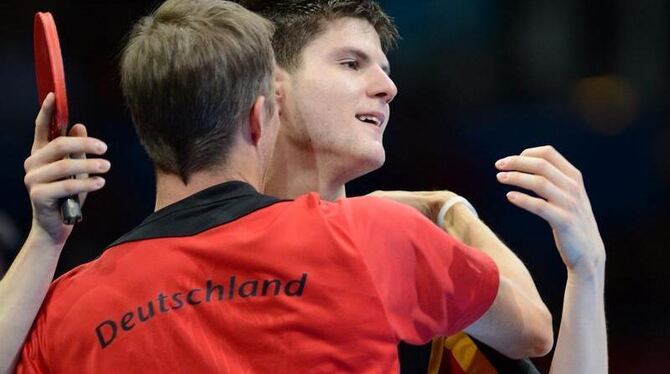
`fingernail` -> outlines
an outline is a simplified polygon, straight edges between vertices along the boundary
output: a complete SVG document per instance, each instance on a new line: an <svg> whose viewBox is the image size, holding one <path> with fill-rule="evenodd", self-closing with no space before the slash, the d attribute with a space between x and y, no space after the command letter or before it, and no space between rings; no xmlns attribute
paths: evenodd
<svg viewBox="0 0 670 374"><path fill-rule="evenodd" d="M508 173L504 172L499 172L501 173L497 173L497 176L498 180L506 180L508 176Z"/></svg>
<svg viewBox="0 0 670 374"><path fill-rule="evenodd" d="M100 187L104 186L105 182L105 179L101 177L95 177L95 179L94 183L96 187Z"/></svg>
<svg viewBox="0 0 670 374"><path fill-rule="evenodd" d="M103 142L98 142L96 146L97 149L101 152L106 152L107 148L107 145Z"/></svg>
<svg viewBox="0 0 670 374"><path fill-rule="evenodd" d="M98 166L99 170L103 171L107 171L110 167L111 165L109 161L104 160L100 162Z"/></svg>
<svg viewBox="0 0 670 374"><path fill-rule="evenodd" d="M508 192L506 195L508 199L512 201L516 199L516 194L512 192Z"/></svg>
<svg viewBox="0 0 670 374"><path fill-rule="evenodd" d="M506 158L504 158L499 160L494 164L498 167L504 167L507 161Z"/></svg>

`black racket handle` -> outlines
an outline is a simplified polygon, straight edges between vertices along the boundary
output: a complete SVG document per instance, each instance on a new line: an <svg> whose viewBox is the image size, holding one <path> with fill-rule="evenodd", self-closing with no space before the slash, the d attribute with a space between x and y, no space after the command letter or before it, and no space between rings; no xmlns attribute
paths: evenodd
<svg viewBox="0 0 670 374"><path fill-rule="evenodd" d="M77 196L69 196L61 200L61 214L64 224L69 225L74 225L82 220L82 214L80 205L79 200Z"/></svg>

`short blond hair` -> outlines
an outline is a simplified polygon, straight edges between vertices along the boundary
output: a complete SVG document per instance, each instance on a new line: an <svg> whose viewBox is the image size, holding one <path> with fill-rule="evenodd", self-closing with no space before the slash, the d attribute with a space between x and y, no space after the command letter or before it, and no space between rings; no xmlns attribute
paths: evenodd
<svg viewBox="0 0 670 374"><path fill-rule="evenodd" d="M271 39L274 29L270 22L237 4L219 0L167 0L150 15L139 20L133 28L121 59L121 88L141 142L158 171L179 175L186 184L192 173L225 164L235 133L247 119L251 108L258 96L266 96L270 109L273 104L272 79L274 60Z"/></svg>

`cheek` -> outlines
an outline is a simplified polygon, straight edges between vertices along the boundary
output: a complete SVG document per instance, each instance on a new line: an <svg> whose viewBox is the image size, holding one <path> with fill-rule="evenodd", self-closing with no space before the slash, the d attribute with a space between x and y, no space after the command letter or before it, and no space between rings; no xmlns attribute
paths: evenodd
<svg viewBox="0 0 670 374"><path fill-rule="evenodd" d="M309 92L305 92L305 102L312 110L312 114L318 116L319 121L326 121L333 122L334 120L341 121L347 118L353 118L357 109L357 104L359 95L351 83L341 80L336 81L321 82L310 87Z"/></svg>
<svg viewBox="0 0 670 374"><path fill-rule="evenodd" d="M317 85L303 87L296 97L298 99L294 102L296 111L299 115L300 119L305 122L305 125L311 133L318 132L318 130L333 122L337 122L341 121L345 113L351 110L342 96L334 89L330 90L323 87L323 85Z"/></svg>

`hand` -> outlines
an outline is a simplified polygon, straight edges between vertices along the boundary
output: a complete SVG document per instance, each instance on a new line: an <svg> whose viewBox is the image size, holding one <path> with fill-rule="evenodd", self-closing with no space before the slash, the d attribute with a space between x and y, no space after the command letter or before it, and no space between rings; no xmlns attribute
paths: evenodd
<svg viewBox="0 0 670 374"><path fill-rule="evenodd" d="M428 218L434 222L437 222L437 216L442 206L448 199L457 195L454 193L446 190L436 191L423 191L419 192L403 191L383 191L379 190L371 193L367 196L373 196L392 200L407 205L416 209Z"/></svg>
<svg viewBox="0 0 670 374"><path fill-rule="evenodd" d="M104 186L105 180L100 176L88 177L93 173L106 173L110 168L110 163L103 159L85 159L85 153L100 155L106 153L107 147L104 142L87 136L85 125L79 124L72 127L67 135L49 141L49 126L55 110L55 97L51 92L45 99L35 122L35 134L31 154L24 162L26 174L24 180L31 201L33 216L31 235L39 235L57 245L63 245L72 230L72 226L63 224L60 209L60 199L64 197L79 194L82 205L87 193L98 190ZM69 179L70 176L77 176L77 179ZM66 157L72 154L72 158Z"/></svg>
<svg viewBox="0 0 670 374"><path fill-rule="evenodd" d="M510 156L497 161L495 167L503 172L497 173L497 179L504 184L520 187L533 192L540 197L535 197L525 193L513 191L507 194L508 200L515 205L545 219L551 226L556 244L563 260L569 271L589 273L605 264L605 250L584 185L581 173L551 146L543 146L524 150L519 156Z"/></svg>

